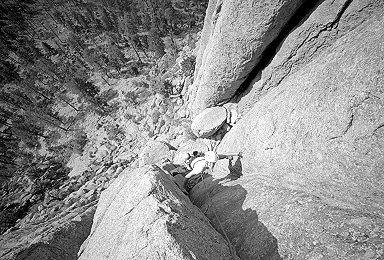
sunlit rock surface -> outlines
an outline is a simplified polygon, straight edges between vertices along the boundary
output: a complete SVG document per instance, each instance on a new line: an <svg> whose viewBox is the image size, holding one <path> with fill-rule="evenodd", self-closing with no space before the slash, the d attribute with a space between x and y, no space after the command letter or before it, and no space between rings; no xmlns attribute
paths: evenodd
<svg viewBox="0 0 384 260"><path fill-rule="evenodd" d="M195 81L189 92L191 113L196 114L200 112L205 108L216 105L231 98L253 68L260 60L263 52L272 41L277 37L284 25L294 14L304 0L267 1L269 0L257 1L250 0L244 1L237 1L233 0L225 1L220 0L218 1L211 1L208 8L207 15L212 17L206 17L201 42L201 48L197 62L195 76ZM213 4L215 6L212 12Z"/></svg>
<svg viewBox="0 0 384 260"><path fill-rule="evenodd" d="M107 190L102 193L95 216L90 236L85 242L79 252L79 260L110 259L173 259L177 260L184 259L232 259L229 249L224 238L214 229L199 209L192 204L176 185L169 175L156 166L148 166L131 171L125 171Z"/></svg>
<svg viewBox="0 0 384 260"><path fill-rule="evenodd" d="M373 16L340 38L304 67L286 78L257 101L249 111L222 140L217 152L222 153L243 151L243 158L220 162L216 165L213 175L192 189L191 199L206 212L216 228L222 226L235 245L237 253L241 259L335 259L379 259L383 258L384 228L384 178L383 174L384 160L384 105L383 96L384 72L384 21L382 16Z"/></svg>

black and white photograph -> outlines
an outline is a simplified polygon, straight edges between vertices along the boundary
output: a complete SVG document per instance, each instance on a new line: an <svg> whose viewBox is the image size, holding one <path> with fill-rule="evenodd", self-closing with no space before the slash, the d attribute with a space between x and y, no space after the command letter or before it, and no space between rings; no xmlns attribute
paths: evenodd
<svg viewBox="0 0 384 260"><path fill-rule="evenodd" d="M384 260L384 0L0 0L0 260Z"/></svg>

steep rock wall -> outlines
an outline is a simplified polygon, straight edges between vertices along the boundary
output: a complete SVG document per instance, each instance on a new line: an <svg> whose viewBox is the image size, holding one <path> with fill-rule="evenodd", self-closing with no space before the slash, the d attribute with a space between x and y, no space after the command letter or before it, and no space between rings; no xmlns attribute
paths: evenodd
<svg viewBox="0 0 384 260"><path fill-rule="evenodd" d="M208 10L203 32L202 47L197 62L196 68L198 69L194 83L189 92L190 111L197 113L207 107L213 106L232 97L240 85L245 79L254 66L259 62L261 55L270 42L272 42L278 35L283 26L300 6L304 0L298 0L270 1L267 0L259 1L252 0L242 1L233 0L225 1L220 0L211 2ZM207 45L205 44L207 35L211 32ZM211 9L216 2L215 8L213 13Z"/></svg>
<svg viewBox="0 0 384 260"><path fill-rule="evenodd" d="M177 187L169 175L156 166L148 166L123 172L109 188L102 193L95 215L91 233L79 252L79 260L92 259L112 259L116 260L123 259L173 259L177 260L188 259L232 259L230 251L225 240L210 224L205 216L189 200Z"/></svg>
<svg viewBox="0 0 384 260"><path fill-rule="evenodd" d="M322 52L306 62L305 66L294 68L295 72L281 78L275 86L258 98L249 112L224 138L218 149L219 153L243 151L244 157L230 164L224 162L217 164L213 175L195 187L191 195L192 200L204 210L217 228L221 226L235 245L237 253L241 259L340 259L379 259L383 258L384 228L384 98L383 94L384 74L384 20L381 15L383 9L376 9L376 13L362 18L360 25L351 25L354 29L331 41ZM372 1L363 8L359 5L368 1L352 1L348 6L363 13L378 1ZM289 46L281 46L282 51Z"/></svg>
<svg viewBox="0 0 384 260"><path fill-rule="evenodd" d="M197 77L197 73L202 63L205 56L204 53L214 28L214 21L211 19L214 17L214 13L216 9L217 0L213 0L209 1L205 16L203 29L201 33L200 40L198 41L198 45L195 69L195 73L194 77L196 78Z"/></svg>
<svg viewBox="0 0 384 260"><path fill-rule="evenodd" d="M316 6L311 9L307 8L301 8L307 12L306 16L298 14L288 22L280 35L267 48L263 54L262 60L255 66L239 89L232 101L239 102L239 107L243 114L250 110L254 104L270 90L278 86L288 76L303 68L313 60L320 56L339 39L373 16L382 14L384 6L384 2L380 0L321 0Z"/></svg>

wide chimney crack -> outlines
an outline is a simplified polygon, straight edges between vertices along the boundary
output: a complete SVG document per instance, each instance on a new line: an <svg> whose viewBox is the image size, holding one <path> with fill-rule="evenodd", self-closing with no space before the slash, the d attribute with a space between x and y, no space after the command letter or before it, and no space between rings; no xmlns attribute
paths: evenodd
<svg viewBox="0 0 384 260"><path fill-rule="evenodd" d="M242 95L249 88L251 83L260 71L264 69L272 60L276 54L279 46L290 33L294 29L315 10L317 6L325 0L307 0L298 8L294 14L290 19L282 28L280 32L276 38L268 45L261 55L260 61L256 64L252 70L238 89L234 95L234 97L238 97Z"/></svg>

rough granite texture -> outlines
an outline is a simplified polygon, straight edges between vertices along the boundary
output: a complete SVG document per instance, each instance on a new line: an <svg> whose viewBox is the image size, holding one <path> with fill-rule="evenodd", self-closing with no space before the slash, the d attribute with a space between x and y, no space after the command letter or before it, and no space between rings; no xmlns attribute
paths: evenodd
<svg viewBox="0 0 384 260"><path fill-rule="evenodd" d="M203 55L206 47L209 41L210 36L213 32L214 24L213 19L212 21L213 14L216 9L217 0L210 0L208 4L204 21L204 25L200 38L198 42L196 59L195 72L194 78L198 77L197 76L197 73L202 63L205 56Z"/></svg>
<svg viewBox="0 0 384 260"><path fill-rule="evenodd" d="M79 253L79 260L118 259L165 259L169 260L196 259L232 259L230 252L225 240L210 224L205 216L189 200L177 187L169 175L156 166L148 166L132 171L123 172L108 189L103 192L100 198L90 236L84 243Z"/></svg>
<svg viewBox="0 0 384 260"><path fill-rule="evenodd" d="M52 259L59 260L72 260L77 259L77 253L81 245L89 234L92 223L93 216L96 208L95 201L87 205L59 214L51 220L28 226L11 232L7 234L3 234L0 239L0 259L5 260L48 260Z"/></svg>
<svg viewBox="0 0 384 260"><path fill-rule="evenodd" d="M171 160L173 156L173 151L176 149L167 143L160 141L150 140L141 150L139 154L139 165L140 167L146 165L156 164L160 163L163 159L167 159Z"/></svg>
<svg viewBox="0 0 384 260"><path fill-rule="evenodd" d="M221 224L235 246L240 259L384 259L384 123L384 21L381 15L373 16L336 40L319 55L300 69L284 78L281 82L258 99L251 109L224 138L218 149L219 153L243 151L243 157L230 163L224 161L217 164L212 177L199 184L192 190L191 199L205 211L218 230ZM366 1L353 1L348 7L353 8Z"/></svg>
<svg viewBox="0 0 384 260"><path fill-rule="evenodd" d="M206 18L203 32L202 47L204 50L199 53L203 58L197 57L197 72L194 83L189 91L190 110L195 116L205 108L214 106L231 98L248 74L259 61L263 52L267 47L269 43L275 39L286 22L295 12L304 0L287 0L277 1L261 0L257 1L253 0L246 0L242 1L232 0L223 1L217 0L214 12L210 8L208 14L212 14L211 18ZM206 40L205 38L210 31L209 42L205 45Z"/></svg>
<svg viewBox="0 0 384 260"><path fill-rule="evenodd" d="M325 0L320 2L317 7L310 11L306 17L284 38L277 50L270 63L264 68L256 72L257 76L253 80L249 87L238 96L233 99L239 102L239 107L243 114L250 110L256 102L272 89L278 86L288 76L303 68L309 63L315 59L325 51L340 38L347 34L365 21L374 15L381 16L383 12L384 5L384 1L380 0L361 0L357 1L345 0Z"/></svg>
<svg viewBox="0 0 384 260"><path fill-rule="evenodd" d="M194 134L198 137L202 137L204 138L212 136L226 121L227 117L227 110L223 107L211 107L213 108L208 108L204 110L199 114L195 117L192 123L191 128Z"/></svg>

